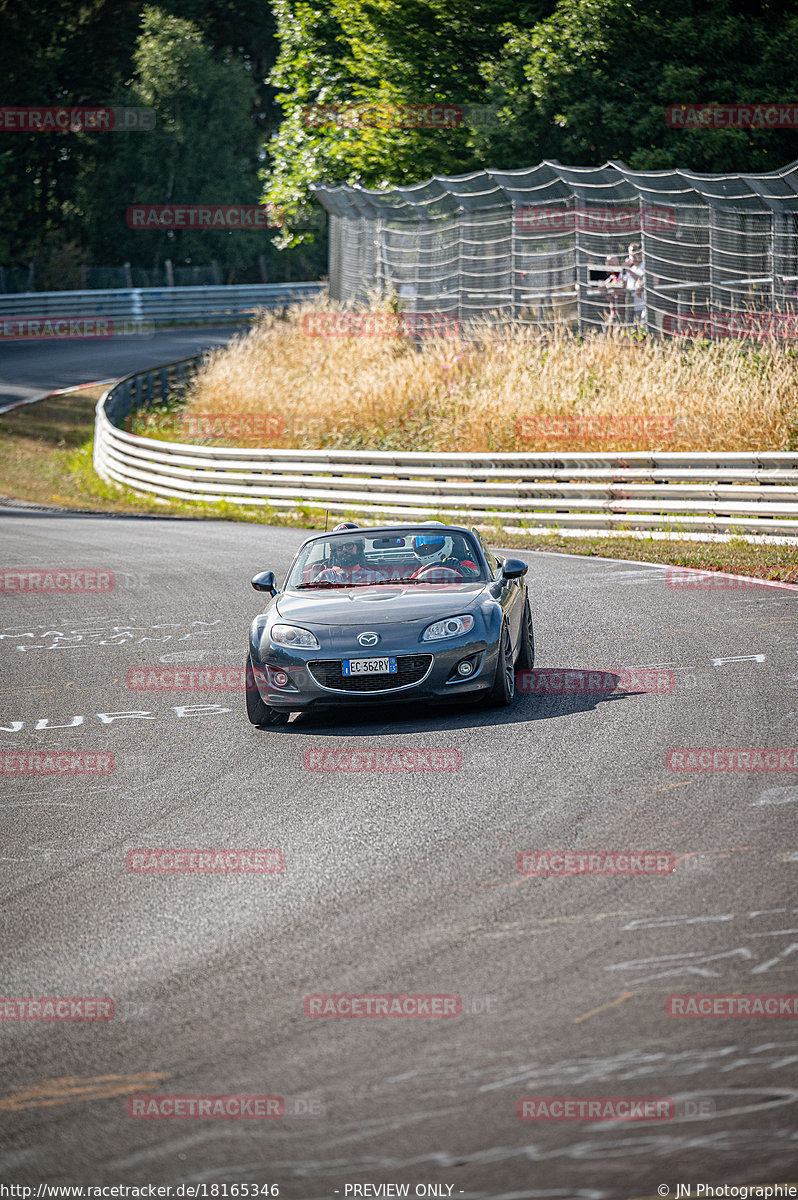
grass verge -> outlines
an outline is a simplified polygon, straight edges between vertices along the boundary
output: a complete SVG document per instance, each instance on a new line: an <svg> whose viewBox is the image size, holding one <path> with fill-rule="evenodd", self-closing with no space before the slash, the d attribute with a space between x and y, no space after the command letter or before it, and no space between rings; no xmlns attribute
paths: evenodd
<svg viewBox="0 0 798 1200"><path fill-rule="evenodd" d="M226 503L206 504L162 502L100 480L92 469L93 411L103 388L81 389L0 414L0 492L9 499L69 509L135 515L229 520L323 530L327 514L322 509L305 506L286 512L266 507L244 507ZM751 545L742 540L720 543L627 538L578 537L506 533L498 523L485 527L492 542L507 547L664 563L784 581L798 581L795 546ZM342 513L330 514L329 525L345 518ZM351 517L367 525L377 523L356 514Z"/></svg>
<svg viewBox="0 0 798 1200"><path fill-rule="evenodd" d="M322 317L334 317L334 308L315 303L290 309L285 317L269 312L243 336L211 354L190 387L185 415L223 430L245 419L266 421L277 437L266 444L295 448L325 448L478 453L556 451L745 451L798 449L798 352L789 344L741 340L695 341L599 333L577 337L560 330L544 334L528 326L482 323L469 331L469 340L441 337L418 341L398 336L326 336Z"/></svg>
<svg viewBox="0 0 798 1200"><path fill-rule="evenodd" d="M104 481L93 470L92 456L95 406L105 387L92 387L54 396L0 415L0 493L8 499L81 511L96 511L119 514L255 521L260 523L304 525L304 511L287 517L267 508L244 509L223 502L209 505L162 501Z"/></svg>

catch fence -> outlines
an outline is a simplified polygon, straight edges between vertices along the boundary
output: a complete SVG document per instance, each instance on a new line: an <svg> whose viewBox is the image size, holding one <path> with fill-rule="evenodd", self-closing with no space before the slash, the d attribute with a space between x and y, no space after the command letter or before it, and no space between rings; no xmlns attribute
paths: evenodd
<svg viewBox="0 0 798 1200"><path fill-rule="evenodd" d="M347 184L315 186L314 194L330 215L330 297L348 306L362 307L393 293L406 312L448 313L466 323L478 318L512 319L535 327L562 325L580 332L609 327L643 328L667 336L798 338L798 161L778 171L757 175L704 175L682 170L634 171L618 160L599 167L569 167L552 160L528 169L506 172L486 170L380 191Z"/></svg>

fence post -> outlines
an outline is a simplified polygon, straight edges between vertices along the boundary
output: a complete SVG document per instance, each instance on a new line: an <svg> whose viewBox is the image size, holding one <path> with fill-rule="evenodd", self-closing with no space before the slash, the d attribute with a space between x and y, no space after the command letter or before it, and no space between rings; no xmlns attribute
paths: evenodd
<svg viewBox="0 0 798 1200"><path fill-rule="evenodd" d="M574 235L575 257L575 277L578 333L582 335L585 331L585 323L584 316L587 299L587 290L589 275L589 271L587 263L587 253L583 236L583 222L582 215L585 210L584 200L580 195L574 194Z"/></svg>
<svg viewBox="0 0 798 1200"><path fill-rule="evenodd" d="M131 306L132 318L134 322L139 323L143 320L143 311L141 289L132 289L131 296Z"/></svg>
<svg viewBox="0 0 798 1200"><path fill-rule="evenodd" d="M718 269L716 263L715 247L719 232L716 221L716 210L714 206L708 205L708 234L709 296L709 308L712 313L722 311L722 305L719 306Z"/></svg>
<svg viewBox="0 0 798 1200"><path fill-rule="evenodd" d="M458 229L458 286L457 290L458 304L457 312L459 327L462 335L463 324L464 302L465 298L464 293L463 250L463 209L459 208L457 215Z"/></svg>
<svg viewBox="0 0 798 1200"><path fill-rule="evenodd" d="M511 249L510 258L511 280L511 321L520 320L520 311L521 303L520 298L519 275L517 263L517 244L516 240L517 218L516 200L511 200Z"/></svg>

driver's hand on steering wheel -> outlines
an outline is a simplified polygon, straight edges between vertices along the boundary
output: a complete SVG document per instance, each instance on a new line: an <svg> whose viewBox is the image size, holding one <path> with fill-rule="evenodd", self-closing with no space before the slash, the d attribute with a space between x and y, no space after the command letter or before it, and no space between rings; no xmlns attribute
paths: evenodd
<svg viewBox="0 0 798 1200"><path fill-rule="evenodd" d="M421 564L412 575L411 578L416 579L424 572L431 573L438 570L456 572L461 580L465 578L461 563L456 559L451 557L442 561L433 563Z"/></svg>

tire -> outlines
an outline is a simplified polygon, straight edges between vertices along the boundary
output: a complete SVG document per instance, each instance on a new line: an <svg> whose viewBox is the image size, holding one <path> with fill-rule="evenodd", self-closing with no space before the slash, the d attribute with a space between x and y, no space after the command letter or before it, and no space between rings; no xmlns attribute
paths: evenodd
<svg viewBox="0 0 798 1200"><path fill-rule="evenodd" d="M487 703L489 707L506 707L512 703L515 692L515 665L513 661L512 646L508 625L504 622L500 639L500 649L496 669L496 675L492 688L487 697Z"/></svg>
<svg viewBox="0 0 798 1200"><path fill-rule="evenodd" d="M290 716L290 712L273 708L265 703L260 695L255 682L251 654L248 654L246 664L245 686L247 715L250 722L259 728L281 726L287 724Z"/></svg>
<svg viewBox="0 0 798 1200"><path fill-rule="evenodd" d="M528 596L526 594L519 640L519 649L516 664L517 669L524 670L531 670L534 666L535 649L534 644L534 633Z"/></svg>

